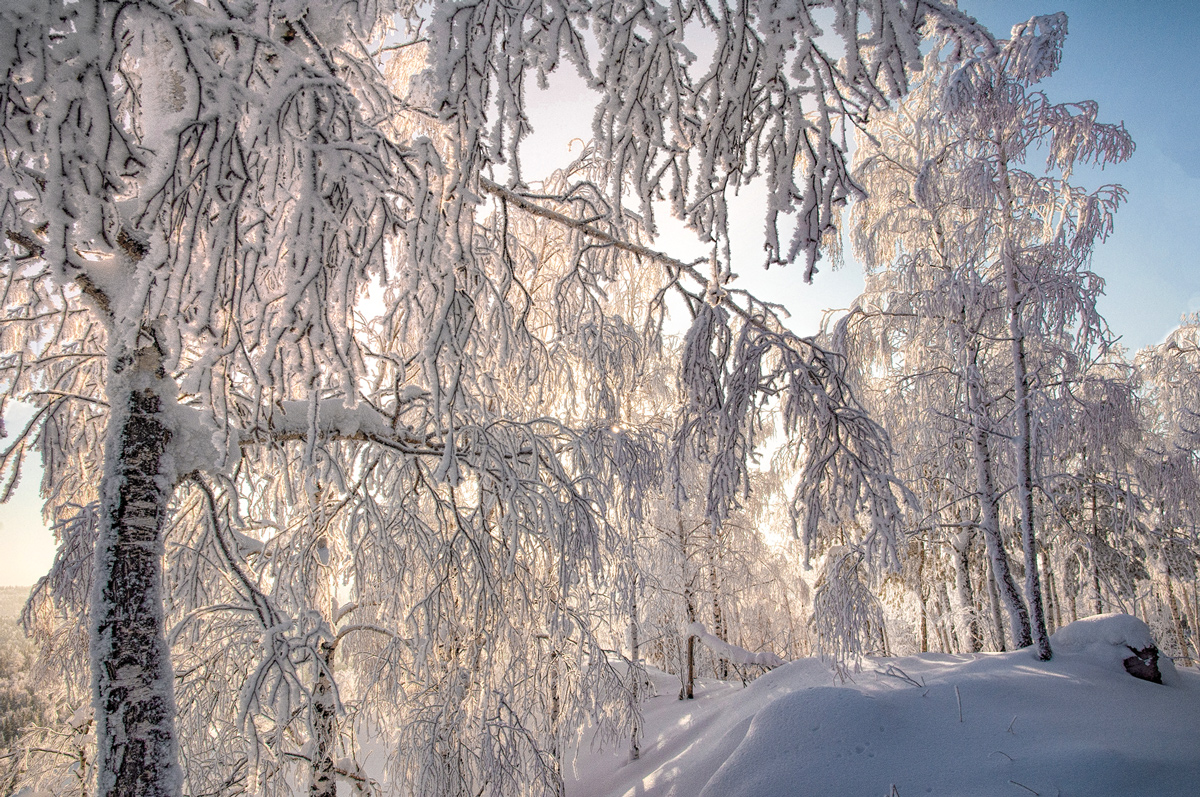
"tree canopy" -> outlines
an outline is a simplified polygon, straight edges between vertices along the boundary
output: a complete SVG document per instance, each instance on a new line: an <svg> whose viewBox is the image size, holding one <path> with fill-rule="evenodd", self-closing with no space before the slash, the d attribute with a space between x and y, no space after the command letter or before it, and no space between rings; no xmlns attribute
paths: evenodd
<svg viewBox="0 0 1200 797"><path fill-rule="evenodd" d="M47 658L62 674L60 756L78 762L75 774L28 764L27 781L68 789L122 795L336 792L337 782L416 794L561 794L569 749L584 725L636 752L645 661L694 670L747 678L778 661L768 628L787 636L780 653L848 657L894 648L879 591L927 555L912 553L933 498L904 468L949 466L941 491L987 515L988 566L961 540L959 609L973 616L989 572L1008 562L1000 509L1026 523L1026 600L1040 600L1032 502L1056 499L1057 518L1072 517L1061 484L1032 478L1033 451L1001 454L1009 424L1028 445L1033 414L1101 386L1100 363L1085 362L1101 334L1085 260L1121 195L1075 192L1068 180L1073 164L1128 156L1125 131L1098 124L1093 105L1055 106L1028 88L1057 65L1066 18L1038 17L1000 44L953 4L927 0L810 0L794 3L291 0L279 3L138 0L20 1L0 8L0 224L4 230L0 389L36 409L0 457L8 491L35 450L60 552L25 612ZM733 274L729 201L749 185L765 185L765 264L799 266L808 281L849 200L864 201L857 222L870 268L907 287L911 320L883 332L893 349L873 366L866 345L797 336L780 305L739 289ZM895 341L932 331L954 341L920 367L963 379L978 480L971 487L962 457L896 458L891 439L911 433L869 399L871 369L922 362ZM534 88L561 68L575 68L598 97L588 146L570 167L533 181L520 162ZM681 218L712 254L690 263L662 250L658 218ZM928 415L965 413L958 387L932 377L891 397L943 396ZM898 155L882 130L901 118L935 136ZM1037 141L1049 142L1050 178L1014 166ZM754 527L768 518L798 540L772 549ZM1020 643L1016 579L997 574ZM1163 542L1167 591L1189 571ZM994 339L1006 336L1013 353L1003 379ZM1179 520L1169 544L1190 546L1191 521ZM852 134L867 157L857 173L847 159ZM1154 432L1173 446L1187 434L1162 423ZM1068 358L1070 387L1048 386ZM825 560L816 579L800 574L814 555ZM371 749L385 750L386 767L365 764ZM1000 496L1017 482L1021 512Z"/></svg>

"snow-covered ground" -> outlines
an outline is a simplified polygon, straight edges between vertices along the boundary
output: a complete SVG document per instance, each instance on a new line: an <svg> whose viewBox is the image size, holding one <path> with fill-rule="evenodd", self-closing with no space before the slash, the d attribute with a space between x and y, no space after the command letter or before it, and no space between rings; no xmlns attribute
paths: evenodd
<svg viewBox="0 0 1200 797"><path fill-rule="evenodd" d="M1108 615L1068 625L1052 638L1056 654L1050 662L1039 662L1030 650L996 654L919 656L866 660L861 672L842 684L820 660L800 660L781 666L747 686L705 682L693 701L680 701L678 678L654 672L658 695L645 704L646 731L640 760L630 762L627 750L581 750L568 776L567 797L902 797L975 795L1113 797L1131 795L1200 795L1200 673L1161 661L1163 685L1131 677L1121 662L1150 641L1144 623L1124 615Z"/></svg>

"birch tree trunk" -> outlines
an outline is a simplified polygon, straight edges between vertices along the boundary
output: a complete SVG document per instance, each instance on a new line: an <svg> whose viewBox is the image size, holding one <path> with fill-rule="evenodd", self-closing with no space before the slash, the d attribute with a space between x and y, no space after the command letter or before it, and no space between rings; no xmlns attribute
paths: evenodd
<svg viewBox="0 0 1200 797"><path fill-rule="evenodd" d="M982 640L975 611L969 568L970 530L965 530L955 534L951 540L955 570L955 589L959 605L958 609L962 619L962 626L966 636L965 642L970 652L978 652L982 650Z"/></svg>
<svg viewBox="0 0 1200 797"><path fill-rule="evenodd" d="M999 652L1004 652L1008 649L1005 640L1003 619L1000 610L997 586L997 580L995 576L991 561L984 562L984 582L986 586L986 592L992 619L992 623L996 636L996 647Z"/></svg>
<svg viewBox="0 0 1200 797"><path fill-rule="evenodd" d="M640 655L640 645L638 619L637 577L635 572L631 579L630 629L631 635L631 656L630 660L631 700L633 707L632 716L637 717L637 707L641 699L640 694L640 683L641 675L639 667ZM630 760L637 761L640 757L640 740L641 730L635 718L630 734Z"/></svg>
<svg viewBox="0 0 1200 797"><path fill-rule="evenodd" d="M323 641L319 644L320 658L317 680L313 690L313 703L314 747L311 765L310 797L336 797L337 787L333 758L337 737L337 708L333 682L331 675L336 647L333 642Z"/></svg>
<svg viewBox="0 0 1200 797"><path fill-rule="evenodd" d="M923 538L918 543L917 568L917 581L916 594L919 602L920 612L920 652L924 653L929 651L928 635L928 627L929 623L927 601L925 593L926 581L924 571L924 563L925 555Z"/></svg>
<svg viewBox="0 0 1200 797"><path fill-rule="evenodd" d="M976 470L977 490L979 494L980 527L984 537L996 585L1009 616L1014 646L1019 648L1031 645L1030 626L1028 612L1012 577L1007 556L1004 550L999 528L998 505L992 472L990 451L987 442L987 434L976 416L972 438Z"/></svg>
<svg viewBox="0 0 1200 797"><path fill-rule="evenodd" d="M178 764L172 667L164 630L162 588L166 508L174 487L171 477L164 472L164 454L171 436L163 412L163 396L175 392L163 373L162 354L152 330L142 329L135 351L116 345L110 355L108 396L112 414L105 446L105 476L101 492L101 524L97 547L91 611L91 661L97 737L97 797L174 797L182 792L182 776Z"/></svg>
<svg viewBox="0 0 1200 797"><path fill-rule="evenodd" d="M682 558L683 594L685 605L686 619L688 624L686 642L685 664L680 699L694 699L695 645L695 637L691 632L691 626L696 620L696 612L693 595L687 543L682 518L678 517L678 533Z"/></svg>
<svg viewBox="0 0 1200 797"><path fill-rule="evenodd" d="M719 598L718 557L710 547L709 556L709 570L713 620L713 634L723 642L728 642L728 636ZM719 680L727 680L729 676L729 660L722 656L717 656L716 673Z"/></svg>
<svg viewBox="0 0 1200 797"><path fill-rule="evenodd" d="M1032 468L1031 413L1029 403L1029 388L1026 364L1024 331L1021 316L1022 299L1017 284L1015 245L1013 225L1013 201L1007 167L1007 153L1002 143L998 145L998 167L1000 194L1002 236L1001 259L1004 272L1009 332L1011 341L1015 416L1017 431L1017 495L1020 512L1021 535L1025 564L1026 593L1031 615L1033 637L1039 660L1049 660L1052 655L1046 628L1035 539Z"/></svg>

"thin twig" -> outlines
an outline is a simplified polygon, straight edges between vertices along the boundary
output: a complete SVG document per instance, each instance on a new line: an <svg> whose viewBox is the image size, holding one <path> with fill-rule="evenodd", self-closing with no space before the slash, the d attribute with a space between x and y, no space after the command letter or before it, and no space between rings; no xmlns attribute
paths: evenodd
<svg viewBox="0 0 1200 797"><path fill-rule="evenodd" d="M959 719L960 723L963 723L963 718L961 696L959 691L959 687L955 684L955 689L956 697L958 705Z"/></svg>
<svg viewBox="0 0 1200 797"><path fill-rule="evenodd" d="M383 46L370 53L373 58L378 56L386 52L397 51L419 44L429 43L427 38L419 38L409 41Z"/></svg>
<svg viewBox="0 0 1200 797"><path fill-rule="evenodd" d="M1010 780L1009 782L1022 788L1031 793L1040 797L1040 794L1032 789L1024 785L1013 780Z"/></svg>
<svg viewBox="0 0 1200 797"><path fill-rule="evenodd" d="M910 676L897 666L889 664L885 670L877 670L875 674L897 678L915 687L924 688L923 676L920 682Z"/></svg>

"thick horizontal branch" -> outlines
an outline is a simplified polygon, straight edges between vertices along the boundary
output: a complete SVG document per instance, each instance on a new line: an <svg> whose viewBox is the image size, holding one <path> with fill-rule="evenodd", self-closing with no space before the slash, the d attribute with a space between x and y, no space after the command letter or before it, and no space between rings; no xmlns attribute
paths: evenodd
<svg viewBox="0 0 1200 797"><path fill-rule="evenodd" d="M480 184L483 189L531 214L566 226L614 248L640 257L659 262L675 272L675 287L691 299L702 302L714 286L692 263L686 263L663 252L623 240L588 223L539 205L528 198L480 176ZM745 291L721 288L721 305L740 317L747 323L771 334L780 334L781 330L772 330L755 314L732 301L731 294L744 296L750 304L770 309L773 315L777 312L785 312L781 306L763 302ZM688 291L678 284L678 276L687 276L704 288L699 294Z"/></svg>
<svg viewBox="0 0 1200 797"><path fill-rule="evenodd" d="M562 213L541 206L515 192L505 188L481 176L480 181L482 187L489 192L519 207L529 213L567 226L615 248L632 254L661 262L681 273L690 276L702 285L707 285L708 281L695 268L693 264L688 264L662 252L637 244L625 241L587 223Z"/></svg>
<svg viewBox="0 0 1200 797"><path fill-rule="evenodd" d="M111 302L106 293L88 276L84 273L78 273L73 280L83 293L90 298L105 317L111 319L112 315ZM45 253L45 247L36 240L20 232L12 230L5 230L7 239L26 250L29 258L42 258Z"/></svg>

